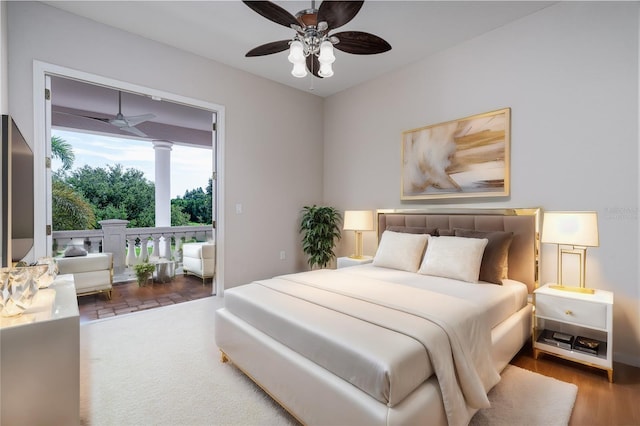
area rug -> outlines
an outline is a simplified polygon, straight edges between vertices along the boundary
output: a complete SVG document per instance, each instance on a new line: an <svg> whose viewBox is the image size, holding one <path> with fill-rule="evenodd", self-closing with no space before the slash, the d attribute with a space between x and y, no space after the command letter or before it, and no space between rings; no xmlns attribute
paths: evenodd
<svg viewBox="0 0 640 426"><path fill-rule="evenodd" d="M87 323L81 325L81 424L94 426L183 425L187 426L212 425L297 425L296 420L274 402L252 382L230 364L222 364L213 337L214 311L223 304L220 298L210 297L193 301ZM472 420L472 425L567 425L577 393L575 386L509 365L503 373L503 379L489 394L493 407L477 413Z"/></svg>
<svg viewBox="0 0 640 426"><path fill-rule="evenodd" d="M577 386L545 376L508 364L501 374L501 380L488 394L492 407L478 411L470 422L470 426L566 426L569 421L577 395Z"/></svg>

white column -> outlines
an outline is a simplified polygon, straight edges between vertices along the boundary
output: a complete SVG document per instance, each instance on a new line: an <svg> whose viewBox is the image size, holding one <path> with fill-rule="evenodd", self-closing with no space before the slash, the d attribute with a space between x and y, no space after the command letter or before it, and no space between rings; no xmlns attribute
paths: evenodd
<svg viewBox="0 0 640 426"><path fill-rule="evenodd" d="M170 178L171 172L170 168L171 158L171 148L174 143L167 141L153 141L155 153L155 227L167 227L171 226L171 209ZM154 240L154 256L166 256L170 242L161 237L159 244Z"/></svg>
<svg viewBox="0 0 640 426"><path fill-rule="evenodd" d="M171 226L170 187L170 178L171 148L174 143L167 141L153 141L155 153L155 227Z"/></svg>

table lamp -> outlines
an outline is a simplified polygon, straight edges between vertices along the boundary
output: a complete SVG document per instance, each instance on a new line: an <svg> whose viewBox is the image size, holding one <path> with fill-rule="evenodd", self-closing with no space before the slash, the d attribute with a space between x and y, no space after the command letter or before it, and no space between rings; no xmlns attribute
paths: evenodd
<svg viewBox="0 0 640 426"><path fill-rule="evenodd" d="M543 219L542 237L540 242L547 243L557 244L558 262L558 285L551 286L551 288L593 294L594 290L585 287L586 255L586 247L599 247L599 241L597 221L597 212L591 212L545 212ZM579 287L564 286L562 276L562 258L564 254L573 254L579 256L580 274ZM571 246L571 248L562 247L560 246Z"/></svg>
<svg viewBox="0 0 640 426"><path fill-rule="evenodd" d="M351 230L355 231L355 254L348 257L358 259L363 259L362 252L363 245L362 240L362 231L373 230L373 215L372 211L368 210L355 211L345 211L344 215L343 228L345 230Z"/></svg>

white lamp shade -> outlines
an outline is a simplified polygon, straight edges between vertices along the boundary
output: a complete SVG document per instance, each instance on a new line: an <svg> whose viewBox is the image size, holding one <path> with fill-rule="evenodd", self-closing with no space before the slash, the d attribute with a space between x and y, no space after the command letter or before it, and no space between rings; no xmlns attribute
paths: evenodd
<svg viewBox="0 0 640 426"><path fill-rule="evenodd" d="M343 229L345 230L364 231L373 230L373 215L372 211L368 210L362 210L360 211L345 211L344 216L343 225Z"/></svg>
<svg viewBox="0 0 640 426"><path fill-rule="evenodd" d="M595 247L599 246L599 238L597 222L597 212L545 212L543 219L542 237L540 242L587 247Z"/></svg>
<svg viewBox="0 0 640 426"><path fill-rule="evenodd" d="M320 53L318 57L318 61L322 64L332 64L335 60L335 56L333 50L334 49L332 43L329 41L323 41L320 46Z"/></svg>
<svg viewBox="0 0 640 426"><path fill-rule="evenodd" d="M300 41L294 40L296 41L291 42L290 47L290 52L288 58L289 62L293 64L304 63L305 59L303 46Z"/></svg>
<svg viewBox="0 0 640 426"><path fill-rule="evenodd" d="M334 75L334 73L332 69L332 65L329 63L325 63L327 64L321 64L318 73L321 77L326 78L330 77Z"/></svg>
<svg viewBox="0 0 640 426"><path fill-rule="evenodd" d="M292 74L294 77L301 78L305 77L307 75L306 64L303 62L299 63L294 63L292 71Z"/></svg>

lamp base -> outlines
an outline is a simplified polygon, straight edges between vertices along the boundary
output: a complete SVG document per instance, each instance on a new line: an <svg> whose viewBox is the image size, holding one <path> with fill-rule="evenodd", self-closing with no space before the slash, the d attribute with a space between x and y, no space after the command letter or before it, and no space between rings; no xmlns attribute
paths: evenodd
<svg viewBox="0 0 640 426"><path fill-rule="evenodd" d="M361 255L354 255L356 254L348 256L350 259L359 259L357 260L365 259L365 256Z"/></svg>
<svg viewBox="0 0 640 426"><path fill-rule="evenodd" d="M596 290L589 288L581 287L577 287L558 285L550 285L549 288L558 290L574 292L586 294L594 294Z"/></svg>

